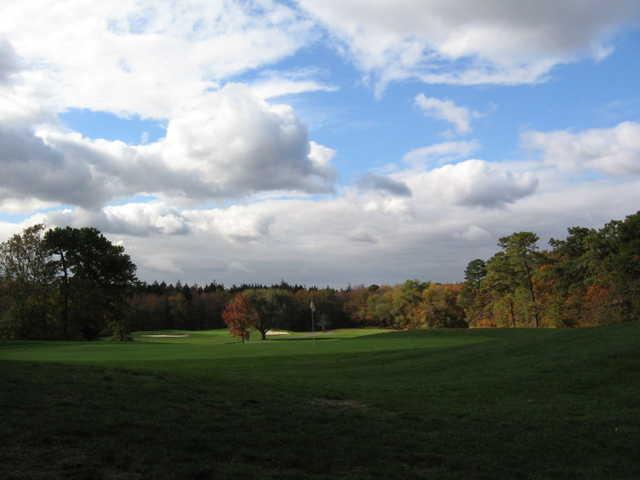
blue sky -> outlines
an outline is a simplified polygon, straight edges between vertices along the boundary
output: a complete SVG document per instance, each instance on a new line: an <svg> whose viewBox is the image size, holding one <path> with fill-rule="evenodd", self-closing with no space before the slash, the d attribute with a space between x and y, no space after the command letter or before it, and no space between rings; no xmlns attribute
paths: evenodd
<svg viewBox="0 0 640 480"><path fill-rule="evenodd" d="M142 278L190 281L292 281L335 284L401 281L411 277L447 281L460 280L466 261L493 253L497 237L515 230L536 230L545 242L575 224L596 225L634 212L640 199L640 76L638 4L629 0L568 2L561 11L551 0L528 7L504 0L462 1L457 10L438 0L369 3L362 0L273 2L171 2L136 0L90 8L75 0L58 9L40 8L36 0L10 2L0 22L0 162L6 173L0 181L0 241L29 224L96 226L131 251Z"/></svg>

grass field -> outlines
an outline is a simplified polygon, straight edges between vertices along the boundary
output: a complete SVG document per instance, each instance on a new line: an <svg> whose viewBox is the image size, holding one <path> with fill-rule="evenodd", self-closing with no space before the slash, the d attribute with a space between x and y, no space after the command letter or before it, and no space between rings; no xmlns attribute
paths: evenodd
<svg viewBox="0 0 640 480"><path fill-rule="evenodd" d="M635 322L616 326L576 330L485 330L393 332L378 330L345 330L319 334L315 340L307 334L283 335L242 345L231 339L226 331L190 332L184 338L157 338L136 334L136 342L0 342L0 478L5 479L174 479L187 478L354 479L585 478L640 479L640 324Z"/></svg>

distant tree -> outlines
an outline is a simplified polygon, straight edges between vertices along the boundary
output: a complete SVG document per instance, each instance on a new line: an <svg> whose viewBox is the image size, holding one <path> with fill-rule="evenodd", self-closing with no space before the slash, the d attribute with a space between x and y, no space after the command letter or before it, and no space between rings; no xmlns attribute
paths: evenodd
<svg viewBox="0 0 640 480"><path fill-rule="evenodd" d="M507 326L516 327L518 318L516 313L515 298L515 293L518 286L518 279L511 263L504 252L499 252L487 261L487 274L482 283L482 287L484 287L489 294L489 298L486 308L490 310L490 314L494 321L493 325L498 326ZM500 324L503 318L507 318L506 324Z"/></svg>
<svg viewBox="0 0 640 480"><path fill-rule="evenodd" d="M474 289L478 289L482 281L485 277L487 273L487 270L485 261L481 259L475 259L469 262L465 270L465 283Z"/></svg>
<svg viewBox="0 0 640 480"><path fill-rule="evenodd" d="M173 328L184 329L187 325L189 314L189 303L184 293L184 289L181 289L173 294L168 296L167 300L171 324Z"/></svg>
<svg viewBox="0 0 640 480"><path fill-rule="evenodd" d="M377 290L375 295L369 296L366 307L367 307L367 320L373 325L387 327L392 327L396 326L394 316L394 296L395 288L388 286L384 286Z"/></svg>
<svg viewBox="0 0 640 480"><path fill-rule="evenodd" d="M465 270L465 281L458 297L457 302L464 310L468 322L475 325L483 322L485 315L485 310L488 300L486 289L482 286L487 274L487 266L485 261L481 259L475 259L469 262Z"/></svg>
<svg viewBox="0 0 640 480"><path fill-rule="evenodd" d="M400 328L417 328L422 322L423 318L419 308L421 303L424 290L428 287L429 283L418 280L406 280L403 284L396 286L393 290L392 299L393 297L391 314L392 314L394 326Z"/></svg>
<svg viewBox="0 0 640 480"><path fill-rule="evenodd" d="M462 288L460 284L449 285L435 284L431 283L424 291L421 307L423 318L423 325L430 328L465 328L469 326L465 319L465 313L463 308L458 304L457 299Z"/></svg>
<svg viewBox="0 0 640 480"><path fill-rule="evenodd" d="M373 322L368 306L369 297L370 298L375 295L375 291L380 287L373 289L362 287L350 287L342 292L343 304L343 311L353 324L360 325L372 324Z"/></svg>
<svg viewBox="0 0 640 480"><path fill-rule="evenodd" d="M614 320L626 320L640 317L640 212L628 216L622 221L612 221L606 224L597 234L590 237L589 251L586 259L590 266L590 275L591 283L600 285L609 290L608 302L613 319L609 317L608 322Z"/></svg>
<svg viewBox="0 0 640 480"><path fill-rule="evenodd" d="M511 268L514 275L514 283L524 287L529 294L535 327L540 327L539 314L539 308L533 281L533 277L535 270L541 262L541 256L537 244L539 238L535 233L529 232L516 232L509 236L500 238L498 244L503 250L506 261L509 262Z"/></svg>
<svg viewBox="0 0 640 480"><path fill-rule="evenodd" d="M237 293L226 306L222 315L224 321L232 335L241 338L243 344L249 339L250 333L250 329L255 326L257 318L256 313L249 302L246 296L242 293Z"/></svg>
<svg viewBox="0 0 640 480"><path fill-rule="evenodd" d="M547 324L562 327L572 327L594 321L590 314L585 309L587 305L586 297L592 275L590 270L589 263L586 259L590 244L597 231L593 229L578 227L570 227L567 236L564 240L552 239L548 242L552 248L545 257L545 262L538 271L535 277L539 292L541 308Z"/></svg>
<svg viewBox="0 0 640 480"><path fill-rule="evenodd" d="M274 327L282 325L284 321L292 311L291 307L292 297L288 290L277 288L267 288L269 289L249 290L245 291L244 294L256 315L255 324L255 328L260 332L262 340L265 340L267 332Z"/></svg>

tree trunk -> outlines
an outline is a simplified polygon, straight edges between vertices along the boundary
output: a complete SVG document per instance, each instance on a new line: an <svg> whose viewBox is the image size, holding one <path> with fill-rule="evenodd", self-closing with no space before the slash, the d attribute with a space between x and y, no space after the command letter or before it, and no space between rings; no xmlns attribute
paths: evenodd
<svg viewBox="0 0 640 480"><path fill-rule="evenodd" d="M516 321L515 317L513 301L510 298L509 302L510 312L512 324L513 329L514 328L516 328Z"/></svg>
<svg viewBox="0 0 640 480"><path fill-rule="evenodd" d="M531 272L528 264L525 259L524 264L527 280L528 287L531 299L533 306L533 310L535 325L536 328L539 328L540 324L539 323L539 318L537 304L531 276Z"/></svg>
<svg viewBox="0 0 640 480"><path fill-rule="evenodd" d="M69 309L68 272L64 252L61 250L58 252L61 258L61 264L63 272L63 278L64 278L62 287L63 303L63 335L65 338L68 336L69 318Z"/></svg>

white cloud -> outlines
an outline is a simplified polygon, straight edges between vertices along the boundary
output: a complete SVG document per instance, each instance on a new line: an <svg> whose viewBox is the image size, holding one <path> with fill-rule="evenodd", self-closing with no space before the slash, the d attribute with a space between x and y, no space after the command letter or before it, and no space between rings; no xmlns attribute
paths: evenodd
<svg viewBox="0 0 640 480"><path fill-rule="evenodd" d="M19 70L19 60L11 44L7 40L0 37L0 85L9 83L9 78Z"/></svg>
<svg viewBox="0 0 640 480"><path fill-rule="evenodd" d="M249 84L255 94L261 98L268 99L276 98L284 96L312 92L333 92L338 90L337 86L325 83L313 77L319 73L314 70L302 70L300 71L279 72L273 71L262 73L259 78Z"/></svg>
<svg viewBox="0 0 640 480"><path fill-rule="evenodd" d="M239 1L180 0L169 2L158 2L151 0L123 0L116 2L89 2L82 0L70 0L54 6L47 0L26 0L17 2L4 2L0 19L0 33L10 40L17 53L30 67L20 75L31 95L56 112L73 107L158 118L170 117L176 105L197 97L230 77L274 62L292 54L315 37L313 24L302 18L294 9L279 3L261 0Z"/></svg>
<svg viewBox="0 0 640 480"><path fill-rule="evenodd" d="M330 163L335 151L309 140L306 128L287 105L268 104L245 86L230 84L213 92L204 90L216 86L219 80L291 54L308 39L312 26L291 8L269 2L175 2L165 5L143 1L126 1L96 6L73 0L56 9L35 0L8 4L0 17L0 35L5 34L11 43L0 37L0 85L0 146L0 203L12 206L17 201L77 205L92 211L113 200L140 194L151 194L183 201L221 200L272 191L315 193L331 192L336 174ZM167 117L167 136L152 144L129 145L119 141L91 140L59 127L56 112L75 106L115 112ZM287 77L292 81L310 81L311 72L298 71ZM56 24L55 33L46 29Z"/></svg>
<svg viewBox="0 0 640 480"><path fill-rule="evenodd" d="M479 113L455 104L453 101L446 99L440 99L432 97L427 97L423 94L418 94L415 98L415 103L425 115L446 121L453 125L458 134L465 134L471 132L471 124L472 118L479 116Z"/></svg>
<svg viewBox="0 0 640 480"><path fill-rule="evenodd" d="M68 225L78 227L90 225L109 233L136 236L146 236L155 234L164 235L184 235L188 233L190 227L184 213L175 208L169 207L160 203L128 203L123 205L109 206L99 210L87 210L80 208L73 210L69 209L48 214L46 218L48 223L59 226L64 226Z"/></svg>
<svg viewBox="0 0 640 480"><path fill-rule="evenodd" d="M272 214L261 209L259 204L255 204L251 207L240 205L234 205L224 209L198 210L189 211L185 213L190 220L199 230L212 231L233 242L249 242L258 240L268 235L270 227L274 220Z"/></svg>
<svg viewBox="0 0 640 480"><path fill-rule="evenodd" d="M455 168L442 171L405 173L415 178L408 182L415 192L412 197L386 197L395 203L384 204L384 198L371 192L355 196L347 194L321 200L271 199L235 206L183 211L180 215L188 225L188 232L182 235L162 234L154 227L147 236L108 233L111 239L124 241L125 247L139 265L142 278L193 281L221 280L228 284L249 281L277 282L283 279L311 284L331 284L396 282L415 277L440 281L461 280L466 262L474 258L486 257L495 252L497 237L521 230L537 231L544 239L563 236L568 226L576 225L595 226L633 212L640 203L640 182L632 181L622 183L588 182L584 184L541 185L534 192L499 208L469 208L464 202L469 199L464 183L451 180L458 176L469 177L473 168L465 167L465 174ZM144 225L155 224L135 215L121 213L133 222ZM154 217L153 209L123 206L123 211L130 208ZM437 185L446 181L456 183L456 187L437 189ZM493 185L502 188L506 180L497 180ZM0 222L0 236L6 231Z"/></svg>
<svg viewBox="0 0 640 480"><path fill-rule="evenodd" d="M411 191L405 183L388 176L384 176L372 173L368 173L358 181L358 185L359 189L376 191L396 196L405 197L411 196Z"/></svg>
<svg viewBox="0 0 640 480"><path fill-rule="evenodd" d="M188 201L212 199L236 198L268 191L296 191L310 193L325 193L332 190L336 174L330 163L335 151L309 140L307 131L290 107L283 105L272 105L254 96L248 87L231 84L202 98L200 102L185 107L169 120L166 137L153 144L129 145L119 141L89 140L76 133L61 131L54 127L41 127L35 134L29 126L5 124L0 126L1 164L4 173L0 178L0 200L22 198L94 208L116 199L138 194L154 194Z"/></svg>
<svg viewBox="0 0 640 480"><path fill-rule="evenodd" d="M307 131L290 106L269 104L252 95L248 88L240 85L227 85L224 89L208 96L196 104L185 109L169 121L166 138L162 143L162 154L166 161L177 169L193 172L204 183L210 187L209 195L213 197L236 196L271 190L296 190L313 193L321 193L331 191L335 173L330 165L333 150L309 142Z"/></svg>
<svg viewBox="0 0 640 480"><path fill-rule="evenodd" d="M541 152L543 161L549 165L576 171L583 170L593 170L612 175L640 174L640 124L633 122L624 122L611 128L590 129L574 133L567 131L557 131L547 132L531 131L523 133L523 142L526 147Z"/></svg>
<svg viewBox="0 0 640 480"><path fill-rule="evenodd" d="M468 206L493 207L498 207L506 205L533 194L538 186L538 181L535 176L529 173L522 173L514 172L502 165L474 159L451 165L446 165L430 170L417 173L410 171L402 175L416 197L421 198L425 201Z"/></svg>
<svg viewBox="0 0 640 480"><path fill-rule="evenodd" d="M631 178L615 181L587 179L576 182L571 174L564 176L553 167L541 166L529 162L491 163L479 160L469 160L430 169L414 168L395 172L391 178L405 183L412 190L412 196L393 196L380 191L345 188L337 195L314 199L297 197L252 199L242 204L183 210L165 199L143 204L127 204L92 210L78 209L37 215L18 225L0 221L0 240L28 224L43 221L48 224L97 225L115 241L121 241L139 266L141 278L206 282L216 279L228 284L246 281L277 282L283 279L311 284L331 284L396 282L415 277L441 281L460 280L466 263L473 258L490 256L496 249L496 238L520 230L534 230L544 238L564 236L566 227L574 225L597 226L612 218L619 218L636 210L640 202L640 182Z"/></svg>
<svg viewBox="0 0 640 480"><path fill-rule="evenodd" d="M638 3L631 0L594 0L564 1L560 9L556 0L545 0L529 3L506 0L459 0L455 2L440 0L397 0L393 2L362 0L298 0L299 4L316 19L324 24L361 70L374 80L378 93L391 81L414 77L429 83L473 84L505 84L509 85L538 82L544 79L555 65L589 57L599 60L613 50L607 41L620 25L632 21L640 9Z"/></svg>
<svg viewBox="0 0 640 480"><path fill-rule="evenodd" d="M403 160L404 162L414 166L422 166L429 163L441 164L450 162L456 159L467 157L480 149L480 143L472 139L472 141L467 141L445 142L426 146L411 150L404 155Z"/></svg>

